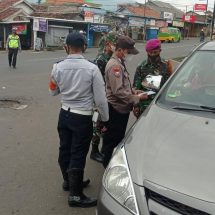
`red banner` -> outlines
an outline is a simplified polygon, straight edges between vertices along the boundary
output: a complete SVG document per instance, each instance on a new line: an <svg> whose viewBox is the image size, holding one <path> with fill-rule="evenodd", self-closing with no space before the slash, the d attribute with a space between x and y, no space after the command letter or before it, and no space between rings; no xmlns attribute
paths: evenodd
<svg viewBox="0 0 215 215"><path fill-rule="evenodd" d="M196 11L206 11L207 9L207 4L195 4L194 9Z"/></svg>
<svg viewBox="0 0 215 215"><path fill-rule="evenodd" d="M195 23L196 19L196 16L192 15L183 15L182 21L186 22Z"/></svg>
<svg viewBox="0 0 215 215"><path fill-rule="evenodd" d="M16 33L20 35L26 35L27 33L27 25L25 24L15 24L11 27L14 28L16 28Z"/></svg>

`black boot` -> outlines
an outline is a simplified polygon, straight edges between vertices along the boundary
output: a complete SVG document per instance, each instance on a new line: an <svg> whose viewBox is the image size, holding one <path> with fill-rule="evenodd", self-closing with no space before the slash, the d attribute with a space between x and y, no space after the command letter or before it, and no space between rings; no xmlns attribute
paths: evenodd
<svg viewBox="0 0 215 215"><path fill-rule="evenodd" d="M102 155L99 151L98 145L94 144L92 144L92 148L90 156L91 159L96 161L100 163L103 163L103 153Z"/></svg>
<svg viewBox="0 0 215 215"><path fill-rule="evenodd" d="M62 185L63 190L65 191L69 191L69 181L67 180L66 182L65 179ZM87 180L83 180L83 188L86 188L90 183L90 179L85 179Z"/></svg>
<svg viewBox="0 0 215 215"><path fill-rule="evenodd" d="M70 207L83 207L81 208L93 207L97 205L97 200L93 198L88 197L83 194L83 179L84 171L81 169L73 168L75 169L70 169L68 172L69 180L70 194L68 198L68 203Z"/></svg>
<svg viewBox="0 0 215 215"><path fill-rule="evenodd" d="M69 180L67 171L65 171L62 167L61 170L64 181L62 185L62 189L65 191L69 191ZM90 179L87 179L83 181L83 188L86 188L90 183Z"/></svg>

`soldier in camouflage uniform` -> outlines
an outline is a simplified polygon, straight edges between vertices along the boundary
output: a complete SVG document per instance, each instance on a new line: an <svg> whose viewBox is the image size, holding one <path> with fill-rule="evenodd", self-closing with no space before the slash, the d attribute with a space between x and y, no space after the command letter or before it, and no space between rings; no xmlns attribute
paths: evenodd
<svg viewBox="0 0 215 215"><path fill-rule="evenodd" d="M133 86L135 90L140 90L147 91L148 89L143 86L143 82L145 79L147 75L161 75L162 77L161 86L166 82L172 73L172 65L170 61L166 61L162 59L161 59L160 55L161 49L161 45L160 41L156 39L153 39L148 41L145 48L148 56L149 57L145 60L137 67L134 79ZM141 102L136 106L135 107L133 111L135 116L138 118L141 114L148 106L154 98L156 94L149 96L149 99Z"/></svg>
<svg viewBox="0 0 215 215"><path fill-rule="evenodd" d="M100 70L102 74L102 75L104 79L105 72L105 68L112 55L115 50L115 45L118 37L116 33L114 32L109 32L106 38L104 49L102 54L98 55L94 62L96 63ZM98 162L102 163L103 159L103 155L99 152L99 148L100 138L102 136L103 126L99 120L98 120L97 124L94 125L94 131L92 141L92 150L90 156L90 158Z"/></svg>
<svg viewBox="0 0 215 215"><path fill-rule="evenodd" d="M98 48L99 48L98 51L98 55L96 56L98 56L103 53L105 46L107 34L107 32L104 32L102 33L103 35L99 41Z"/></svg>

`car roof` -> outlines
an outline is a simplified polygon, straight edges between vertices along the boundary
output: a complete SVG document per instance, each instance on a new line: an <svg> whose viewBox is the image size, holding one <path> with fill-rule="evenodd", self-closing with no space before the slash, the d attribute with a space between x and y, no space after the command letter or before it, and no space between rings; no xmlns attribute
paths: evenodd
<svg viewBox="0 0 215 215"><path fill-rule="evenodd" d="M211 41L207 42L201 45L198 49L199 50L207 51L207 50L211 51L215 51L215 41Z"/></svg>

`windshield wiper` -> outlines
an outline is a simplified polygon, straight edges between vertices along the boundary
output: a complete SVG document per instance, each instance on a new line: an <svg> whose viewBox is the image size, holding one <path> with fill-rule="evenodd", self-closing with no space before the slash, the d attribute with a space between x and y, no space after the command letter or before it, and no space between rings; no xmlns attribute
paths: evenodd
<svg viewBox="0 0 215 215"><path fill-rule="evenodd" d="M211 107L203 106L197 106L197 108L192 107L180 106L175 106L171 108L173 109L180 110L189 111L193 111L208 112L215 113L215 108Z"/></svg>

